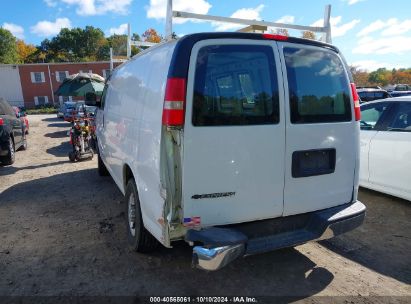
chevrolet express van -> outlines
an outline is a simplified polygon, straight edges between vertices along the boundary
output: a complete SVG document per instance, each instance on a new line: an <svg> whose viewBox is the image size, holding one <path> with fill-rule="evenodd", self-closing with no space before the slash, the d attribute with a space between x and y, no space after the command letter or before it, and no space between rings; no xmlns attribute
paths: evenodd
<svg viewBox="0 0 411 304"><path fill-rule="evenodd" d="M101 175L110 174L125 197L128 240L132 249L141 252L153 250L158 243L171 248L174 241L183 239L193 246L193 263L202 269L217 270L238 257L302 244L308 241L329 238L358 227L364 220L365 206L357 200L359 159L359 99L349 71L338 49L331 45L315 41L268 34L234 33L198 33L151 47L115 69L106 84L97 116L98 170Z"/></svg>

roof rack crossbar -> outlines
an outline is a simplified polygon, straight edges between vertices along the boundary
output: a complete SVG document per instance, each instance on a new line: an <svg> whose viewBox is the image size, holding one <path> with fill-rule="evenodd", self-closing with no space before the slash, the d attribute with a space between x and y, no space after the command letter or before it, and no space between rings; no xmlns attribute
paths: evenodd
<svg viewBox="0 0 411 304"><path fill-rule="evenodd" d="M130 45L139 46L146 46L148 47L156 45L157 43L142 41L137 41L131 40L130 43Z"/></svg>
<svg viewBox="0 0 411 304"><path fill-rule="evenodd" d="M326 33L327 29L324 27L319 27L307 26L291 24L272 22L254 20L235 18L206 15L185 12L177 11L173 11L173 17L196 19L221 22L241 24L248 25L255 25L271 27L282 28L286 28L299 30L303 30L315 32L321 32Z"/></svg>

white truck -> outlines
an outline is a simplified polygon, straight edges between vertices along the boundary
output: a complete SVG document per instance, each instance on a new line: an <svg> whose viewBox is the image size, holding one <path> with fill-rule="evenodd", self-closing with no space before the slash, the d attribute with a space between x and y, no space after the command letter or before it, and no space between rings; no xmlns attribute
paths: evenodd
<svg viewBox="0 0 411 304"><path fill-rule="evenodd" d="M171 248L173 241L184 239L193 247L193 261L198 267L209 270L217 270L238 257L298 245L308 241L329 238L357 227L364 221L366 207L357 200L359 165L359 99L348 68L338 49L329 44L315 41L270 34L237 33L198 33L151 47L115 69L106 84L97 116L98 170L101 175L110 174L125 197L128 240L132 249L141 252L151 251L159 243Z"/></svg>

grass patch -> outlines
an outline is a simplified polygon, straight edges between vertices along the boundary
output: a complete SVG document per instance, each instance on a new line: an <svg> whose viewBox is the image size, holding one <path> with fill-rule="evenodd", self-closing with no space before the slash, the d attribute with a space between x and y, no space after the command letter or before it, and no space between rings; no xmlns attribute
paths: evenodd
<svg viewBox="0 0 411 304"><path fill-rule="evenodd" d="M26 109L25 111L28 115L43 114L56 114L58 110L57 107L51 106L36 106L36 108L32 109Z"/></svg>

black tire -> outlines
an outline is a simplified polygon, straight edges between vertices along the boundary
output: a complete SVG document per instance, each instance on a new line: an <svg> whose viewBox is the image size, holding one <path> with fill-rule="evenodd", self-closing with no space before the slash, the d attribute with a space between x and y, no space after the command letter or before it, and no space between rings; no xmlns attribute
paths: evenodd
<svg viewBox="0 0 411 304"><path fill-rule="evenodd" d="M24 134L23 137L23 145L19 147L21 148L17 149L20 151L21 150L27 150L28 147L26 134Z"/></svg>
<svg viewBox="0 0 411 304"><path fill-rule="evenodd" d="M106 167L99 154L97 155L98 157L98 172L99 176L108 176L109 174L109 173Z"/></svg>
<svg viewBox="0 0 411 304"><path fill-rule="evenodd" d="M75 162L76 158L76 156L75 152L71 151L72 152L69 152L68 156L70 161L73 162Z"/></svg>
<svg viewBox="0 0 411 304"><path fill-rule="evenodd" d="M98 153L97 147L97 143L95 139L93 138L92 137L89 141L89 145L91 149L92 149L94 153Z"/></svg>
<svg viewBox="0 0 411 304"><path fill-rule="evenodd" d="M92 148L90 148L90 155L89 160L92 160L94 156L94 153Z"/></svg>
<svg viewBox="0 0 411 304"><path fill-rule="evenodd" d="M158 245L158 241L144 228L143 220L142 220L140 204L137 190L134 179L130 179L127 184L125 195L125 208L127 232L127 238L129 246L132 250L137 252L146 253L153 251ZM134 201L134 207L132 206Z"/></svg>
<svg viewBox="0 0 411 304"><path fill-rule="evenodd" d="M7 155L0 158L0 161L2 165L12 165L15 161L15 147L13 139L12 139L10 135L8 142L8 151Z"/></svg>

